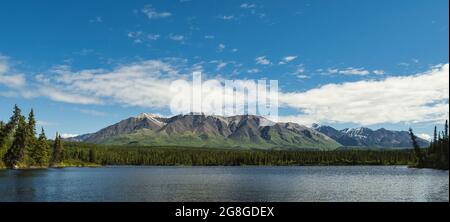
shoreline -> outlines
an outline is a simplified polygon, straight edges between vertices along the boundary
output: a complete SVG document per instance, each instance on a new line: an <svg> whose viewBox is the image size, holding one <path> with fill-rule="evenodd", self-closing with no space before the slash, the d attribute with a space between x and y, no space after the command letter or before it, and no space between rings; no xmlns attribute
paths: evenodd
<svg viewBox="0 0 450 222"><path fill-rule="evenodd" d="M353 165L324 165L326 164L318 165L110 165L88 164L83 165L73 164L66 165L62 166L46 167L29 167L25 168L11 169L4 167L0 167L0 170L28 170L51 169L74 168L112 168L131 167L129 168L136 167L243 167L241 168L250 167L328 167L343 167L347 166L360 167L364 166L369 167L382 167L380 166L404 167L414 169L428 169L444 171L450 171L447 169L425 168L424 167L420 168L415 167L408 165L401 165L403 164L395 165L375 165L371 164L363 165L365 164Z"/></svg>

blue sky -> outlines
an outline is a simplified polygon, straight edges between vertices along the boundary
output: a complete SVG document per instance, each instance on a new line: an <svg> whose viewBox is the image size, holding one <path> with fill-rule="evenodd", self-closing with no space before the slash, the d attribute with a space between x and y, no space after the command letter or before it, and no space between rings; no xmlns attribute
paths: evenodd
<svg viewBox="0 0 450 222"><path fill-rule="evenodd" d="M10 115L13 104L18 103L26 113L32 106L41 124L51 135L57 131L68 134L80 134L94 131L128 117L147 112L170 115L166 100L154 98L164 96L164 83L175 75L184 75L198 68L210 79L220 78L233 79L276 79L283 94L283 105L280 109L281 119L306 124L317 122L341 128L361 126L405 130L411 125L420 133L430 133L433 126L448 117L448 0L385 0L369 1L343 0L335 1L315 0L269 1L219 0L95 1L18 1L3 1L0 11L0 119L6 120ZM140 74L136 82L155 79L155 88L142 95L141 86L124 88L112 83L118 80L129 86L134 86L129 77L103 79L130 72L136 68ZM93 83L88 87L80 87L81 81ZM327 103L332 110L324 112ZM410 98L420 98L412 103ZM80 81L80 76L88 78Z"/></svg>

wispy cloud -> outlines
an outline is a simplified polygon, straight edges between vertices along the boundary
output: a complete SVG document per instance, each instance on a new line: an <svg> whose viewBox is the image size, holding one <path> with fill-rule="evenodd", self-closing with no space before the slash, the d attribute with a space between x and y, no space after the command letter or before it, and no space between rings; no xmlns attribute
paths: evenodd
<svg viewBox="0 0 450 222"><path fill-rule="evenodd" d="M168 12L158 12L151 6L153 5L146 5L141 11L150 19L156 19L169 17L173 14L172 13Z"/></svg>
<svg viewBox="0 0 450 222"><path fill-rule="evenodd" d="M0 84L4 85L8 87L14 88L23 87L26 83L25 75L11 71L9 63L9 58L5 56L0 55Z"/></svg>
<svg viewBox="0 0 450 222"><path fill-rule="evenodd" d="M262 72L260 70L256 68L251 68L253 69L248 69L247 72L252 74Z"/></svg>
<svg viewBox="0 0 450 222"><path fill-rule="evenodd" d="M253 8L257 7L256 6L256 4L244 3L240 5L240 8L248 9Z"/></svg>
<svg viewBox="0 0 450 222"><path fill-rule="evenodd" d="M62 138L70 138L78 136L78 134L66 133L62 133L60 134Z"/></svg>
<svg viewBox="0 0 450 222"><path fill-rule="evenodd" d="M220 43L217 48L218 51L221 52L226 48L226 45L222 43Z"/></svg>
<svg viewBox="0 0 450 222"><path fill-rule="evenodd" d="M173 40L174 41L180 42L184 42L185 38L183 35L175 34L169 34L169 39Z"/></svg>
<svg viewBox="0 0 450 222"><path fill-rule="evenodd" d="M216 17L218 18L226 21L229 20L234 20L235 18L235 16L233 15L220 15L218 16Z"/></svg>
<svg viewBox="0 0 450 222"><path fill-rule="evenodd" d="M146 33L142 31L132 31L134 32L129 32L127 33L127 37L133 40L133 42L138 44L150 41L155 41L159 39L161 35L152 33Z"/></svg>
<svg viewBox="0 0 450 222"><path fill-rule="evenodd" d="M373 73L377 75L384 75L385 73L385 71L383 70L374 70Z"/></svg>
<svg viewBox="0 0 450 222"><path fill-rule="evenodd" d="M300 79L308 79L311 77L306 75L300 74L295 76Z"/></svg>
<svg viewBox="0 0 450 222"><path fill-rule="evenodd" d="M298 64L300 65L297 65L295 70L292 74L298 77L299 75L302 76L303 76L304 71L305 73L305 68L303 64Z"/></svg>
<svg viewBox="0 0 450 222"><path fill-rule="evenodd" d="M431 136L430 135L425 133L421 133L421 134L416 135L421 138L431 142Z"/></svg>
<svg viewBox="0 0 450 222"><path fill-rule="evenodd" d="M350 75L369 75L370 73L370 71L366 70L363 68L357 68L349 67L343 70L339 70L338 72L339 74Z"/></svg>
<svg viewBox="0 0 450 222"><path fill-rule="evenodd" d="M266 56L259 56L261 57L257 57L256 60L255 58L256 64L265 65L270 65L271 63L272 62L268 59L267 58Z"/></svg>
<svg viewBox="0 0 450 222"><path fill-rule="evenodd" d="M103 23L103 18L100 16L98 16L94 18L89 21L91 23Z"/></svg>
<svg viewBox="0 0 450 222"><path fill-rule="evenodd" d="M298 57L296 56L287 56L283 58L279 63L281 65L286 64L296 59Z"/></svg>
<svg viewBox="0 0 450 222"><path fill-rule="evenodd" d="M329 68L324 70L322 69L318 69L315 71L320 72L323 74L340 74L345 75L364 76L372 74L381 75L385 74L384 70L375 70L371 71L363 68L360 68L348 67L344 69L333 68Z"/></svg>

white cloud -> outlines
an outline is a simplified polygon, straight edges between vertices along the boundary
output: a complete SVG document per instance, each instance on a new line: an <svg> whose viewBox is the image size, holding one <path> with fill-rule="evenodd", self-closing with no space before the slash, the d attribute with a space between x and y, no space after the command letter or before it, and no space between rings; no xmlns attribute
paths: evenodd
<svg viewBox="0 0 450 222"><path fill-rule="evenodd" d="M263 65L267 65L271 64L270 60L268 60L266 56L259 56L261 57L257 57L255 60L257 65L258 64Z"/></svg>
<svg viewBox="0 0 450 222"><path fill-rule="evenodd" d="M234 48L230 51L233 52L238 52L238 49L236 48Z"/></svg>
<svg viewBox="0 0 450 222"><path fill-rule="evenodd" d="M174 41L178 41L180 42L184 41L185 37L183 35L179 35L171 34L169 35L169 39L170 39Z"/></svg>
<svg viewBox="0 0 450 222"><path fill-rule="evenodd" d="M89 22L92 23L102 23L103 22L103 18L99 16L98 16L95 18L90 20Z"/></svg>
<svg viewBox="0 0 450 222"><path fill-rule="evenodd" d="M257 73L261 72L260 71L260 70L256 68L252 68L252 69L247 70L247 72L252 74Z"/></svg>
<svg viewBox="0 0 450 222"><path fill-rule="evenodd" d="M286 64L296 59L298 57L296 56L287 56L283 58L279 63L279 64L284 65L282 64Z"/></svg>
<svg viewBox="0 0 450 222"><path fill-rule="evenodd" d="M25 78L23 74L14 74L10 75L0 75L0 84L2 84L6 86L15 88L24 86L26 82Z"/></svg>
<svg viewBox="0 0 450 222"><path fill-rule="evenodd" d="M50 86L46 85L41 85L43 86L39 86L37 93L39 93L39 95L47 97L55 101L68 103L79 104L102 104L102 103L100 99L93 96L76 94L78 93L74 92L67 92L61 89L54 88Z"/></svg>
<svg viewBox="0 0 450 222"><path fill-rule="evenodd" d="M131 39L132 39L134 43L138 43L137 44L151 41L155 41L159 39L160 37L160 35L159 34L149 33L145 33L141 31L134 31L132 32L128 32L127 36Z"/></svg>
<svg viewBox="0 0 450 222"><path fill-rule="evenodd" d="M337 73L341 74L348 75L367 75L371 73L369 71L362 68L356 68L350 67L343 70L341 70Z"/></svg>
<svg viewBox="0 0 450 222"><path fill-rule="evenodd" d="M0 53L0 74L4 74L5 73L9 70L8 59L6 56L2 56Z"/></svg>
<svg viewBox="0 0 450 222"><path fill-rule="evenodd" d="M219 62L217 65L216 70L220 70L227 66L229 64L225 62Z"/></svg>
<svg viewBox="0 0 450 222"><path fill-rule="evenodd" d="M234 20L235 19L234 15L224 15L222 16L218 16L219 19L226 20Z"/></svg>
<svg viewBox="0 0 450 222"><path fill-rule="evenodd" d="M297 78L302 79L309 79L310 77L311 76L304 75L300 74L302 75L296 75Z"/></svg>
<svg viewBox="0 0 450 222"><path fill-rule="evenodd" d="M160 35L158 34L147 34L147 39L152 40L158 40L160 37Z"/></svg>
<svg viewBox="0 0 450 222"><path fill-rule="evenodd" d="M23 87L26 83L26 80L24 75L19 73L10 73L11 71L10 72L9 58L5 56L0 55L0 84L4 85L8 87L15 88Z"/></svg>
<svg viewBox="0 0 450 222"><path fill-rule="evenodd" d="M296 70L291 74L298 77L296 78L305 78L303 74L305 71L305 69L304 64L300 64L296 66Z"/></svg>
<svg viewBox="0 0 450 222"><path fill-rule="evenodd" d="M215 39L215 36L213 35L205 35L204 38L207 39Z"/></svg>
<svg viewBox="0 0 450 222"><path fill-rule="evenodd" d="M335 74L339 73L339 70L337 69L328 68L327 71L329 74Z"/></svg>
<svg viewBox="0 0 450 222"><path fill-rule="evenodd" d="M150 19L156 19L170 17L172 14L169 12L158 12L150 5L146 5L141 11Z"/></svg>
<svg viewBox="0 0 450 222"><path fill-rule="evenodd" d="M218 51L221 52L227 47L222 43L218 45Z"/></svg>
<svg viewBox="0 0 450 222"><path fill-rule="evenodd" d="M428 141L431 141L431 136L430 135L425 133L422 133L417 135L418 137Z"/></svg>
<svg viewBox="0 0 450 222"><path fill-rule="evenodd" d="M329 84L300 93L284 93L280 94L280 103L287 107L293 107L303 112L303 115L297 115L281 117L285 121L293 121L308 124L317 122L328 123L354 123L364 125L387 123L416 122L439 122L448 118L449 112L449 64L446 64L427 72L409 76L390 77L377 81L365 81L351 82L339 84Z"/></svg>
<svg viewBox="0 0 450 222"><path fill-rule="evenodd" d="M69 138L78 136L78 134L65 133L61 133L63 134L60 134L62 138Z"/></svg>
<svg viewBox="0 0 450 222"><path fill-rule="evenodd" d="M374 70L373 73L377 75L384 75L385 73L385 71L383 70Z"/></svg>
<svg viewBox="0 0 450 222"><path fill-rule="evenodd" d="M240 5L240 8L248 9L253 8L257 7L256 6L256 4L254 4L244 3Z"/></svg>
<svg viewBox="0 0 450 222"><path fill-rule="evenodd" d="M58 66L51 70L47 77L41 75L35 76L38 83L36 94L49 98L55 101L78 104L119 104L127 106L154 107L163 107L168 105L171 98L171 95L167 88L173 79L183 78L183 75L179 73L183 60L168 59L166 60L151 60L120 66L110 71L101 69L73 71L68 66Z"/></svg>

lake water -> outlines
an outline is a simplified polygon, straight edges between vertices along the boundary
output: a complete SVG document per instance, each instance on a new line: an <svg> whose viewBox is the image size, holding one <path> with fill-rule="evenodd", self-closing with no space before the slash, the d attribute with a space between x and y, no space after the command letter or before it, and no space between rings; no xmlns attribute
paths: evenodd
<svg viewBox="0 0 450 222"><path fill-rule="evenodd" d="M158 167L123 167L77 168L27 170L0 170L0 201L155 201L297 201L444 201L449 202L449 171L443 171L427 169L413 169L402 166L316 166L272 167Z"/></svg>

